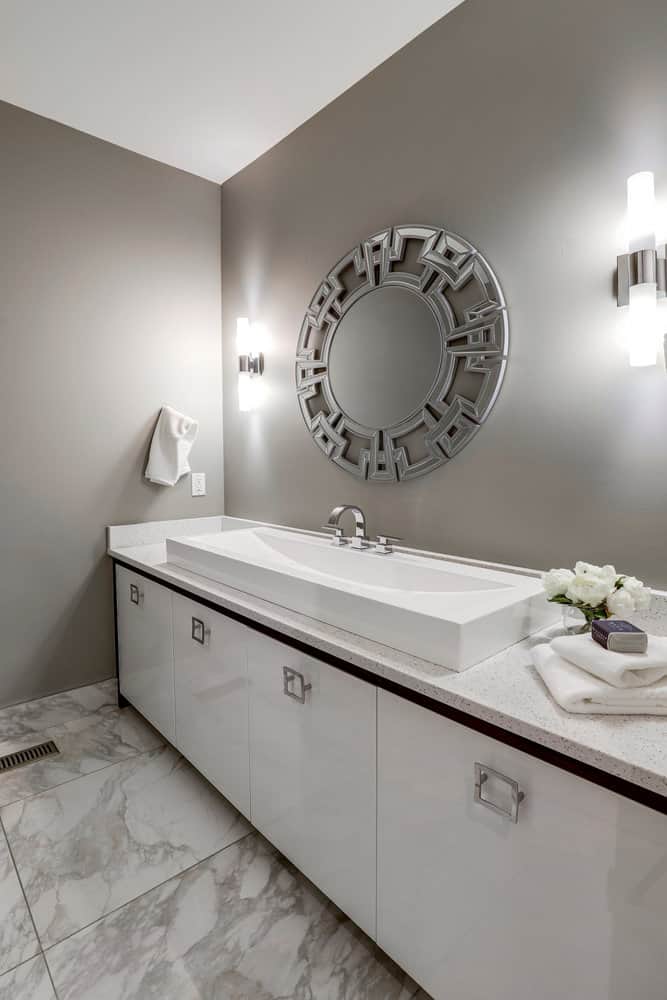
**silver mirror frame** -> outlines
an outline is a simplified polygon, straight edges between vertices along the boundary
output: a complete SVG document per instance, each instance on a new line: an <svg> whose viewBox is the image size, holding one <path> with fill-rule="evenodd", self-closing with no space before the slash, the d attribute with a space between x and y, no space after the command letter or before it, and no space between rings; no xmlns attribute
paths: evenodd
<svg viewBox="0 0 667 1000"><path fill-rule="evenodd" d="M499 394L506 368L509 344L509 325L505 300L499 282L484 256L463 238L444 229L425 225L397 225L369 236L343 256L321 282L306 312L299 335L296 357L296 384L299 406L308 430L321 451L342 469L363 480L388 483L419 478L446 463L464 448L487 418ZM354 422L338 405L329 378L328 357L338 324L356 301L373 290L389 286L408 288L426 301L438 321L442 344L441 367L420 407L400 422L388 427L370 428ZM455 390L455 381L459 372L477 374L478 389L473 400ZM421 241L416 271L401 268L410 241ZM458 316L454 300L464 288L471 303ZM422 453L412 461L406 439L420 439ZM357 279L353 289L346 286L344 275L353 269Z"/></svg>

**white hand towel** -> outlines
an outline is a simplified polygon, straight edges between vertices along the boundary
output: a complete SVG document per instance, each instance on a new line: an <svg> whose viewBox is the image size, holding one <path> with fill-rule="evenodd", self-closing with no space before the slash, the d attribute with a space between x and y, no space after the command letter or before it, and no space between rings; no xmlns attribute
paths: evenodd
<svg viewBox="0 0 667 1000"><path fill-rule="evenodd" d="M623 653L607 650L592 639L590 635L557 636L551 643L552 649L562 657L598 678L618 688L627 688L638 687L652 684L667 676L667 637L649 636L646 653Z"/></svg>
<svg viewBox="0 0 667 1000"><path fill-rule="evenodd" d="M628 714L667 715L667 680L639 688L621 689L614 687L592 676L561 657L547 644L540 644L532 650L533 663L553 698L562 708L571 713L594 714Z"/></svg>
<svg viewBox="0 0 667 1000"><path fill-rule="evenodd" d="M188 458L192 446L197 436L199 426L197 421L167 406L163 406L151 442L149 457L144 476L153 483L166 486L172 486L185 474L191 471Z"/></svg>

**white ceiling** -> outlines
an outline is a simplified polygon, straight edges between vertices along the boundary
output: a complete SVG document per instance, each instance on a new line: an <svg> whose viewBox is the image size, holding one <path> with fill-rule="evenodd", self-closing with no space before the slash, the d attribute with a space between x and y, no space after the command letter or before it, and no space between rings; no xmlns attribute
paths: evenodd
<svg viewBox="0 0 667 1000"><path fill-rule="evenodd" d="M248 164L455 6L460 0L242 0L0 0L0 98L124 147L220 183Z"/></svg>

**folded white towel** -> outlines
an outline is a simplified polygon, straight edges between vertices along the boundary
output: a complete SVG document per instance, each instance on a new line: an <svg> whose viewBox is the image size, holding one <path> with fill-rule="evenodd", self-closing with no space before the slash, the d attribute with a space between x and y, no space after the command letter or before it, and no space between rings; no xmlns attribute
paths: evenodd
<svg viewBox="0 0 667 1000"><path fill-rule="evenodd" d="M199 426L197 421L167 406L163 406L152 439L148 461L144 476L153 483L166 486L173 486L181 476L191 471L188 458L192 446L197 436Z"/></svg>
<svg viewBox="0 0 667 1000"><path fill-rule="evenodd" d="M646 653L623 653L607 650L592 639L590 635L557 636L551 643L552 649L562 657L584 670L616 687L623 688L639 687L652 684L667 676L667 637L649 636Z"/></svg>
<svg viewBox="0 0 667 1000"><path fill-rule="evenodd" d="M533 647L532 656L534 665L555 701L564 709L571 713L596 714L628 714L667 715L667 680L639 688L620 689L594 677L558 655L547 643Z"/></svg>

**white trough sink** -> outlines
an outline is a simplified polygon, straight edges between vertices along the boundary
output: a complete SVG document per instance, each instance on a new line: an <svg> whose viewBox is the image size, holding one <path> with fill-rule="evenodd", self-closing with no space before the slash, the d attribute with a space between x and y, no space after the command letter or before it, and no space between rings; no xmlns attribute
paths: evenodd
<svg viewBox="0 0 667 1000"><path fill-rule="evenodd" d="M460 672L558 619L558 611L546 601L538 578L397 551L389 554L332 545L330 539L265 526L206 535L167 539L167 562L316 619Z"/></svg>

